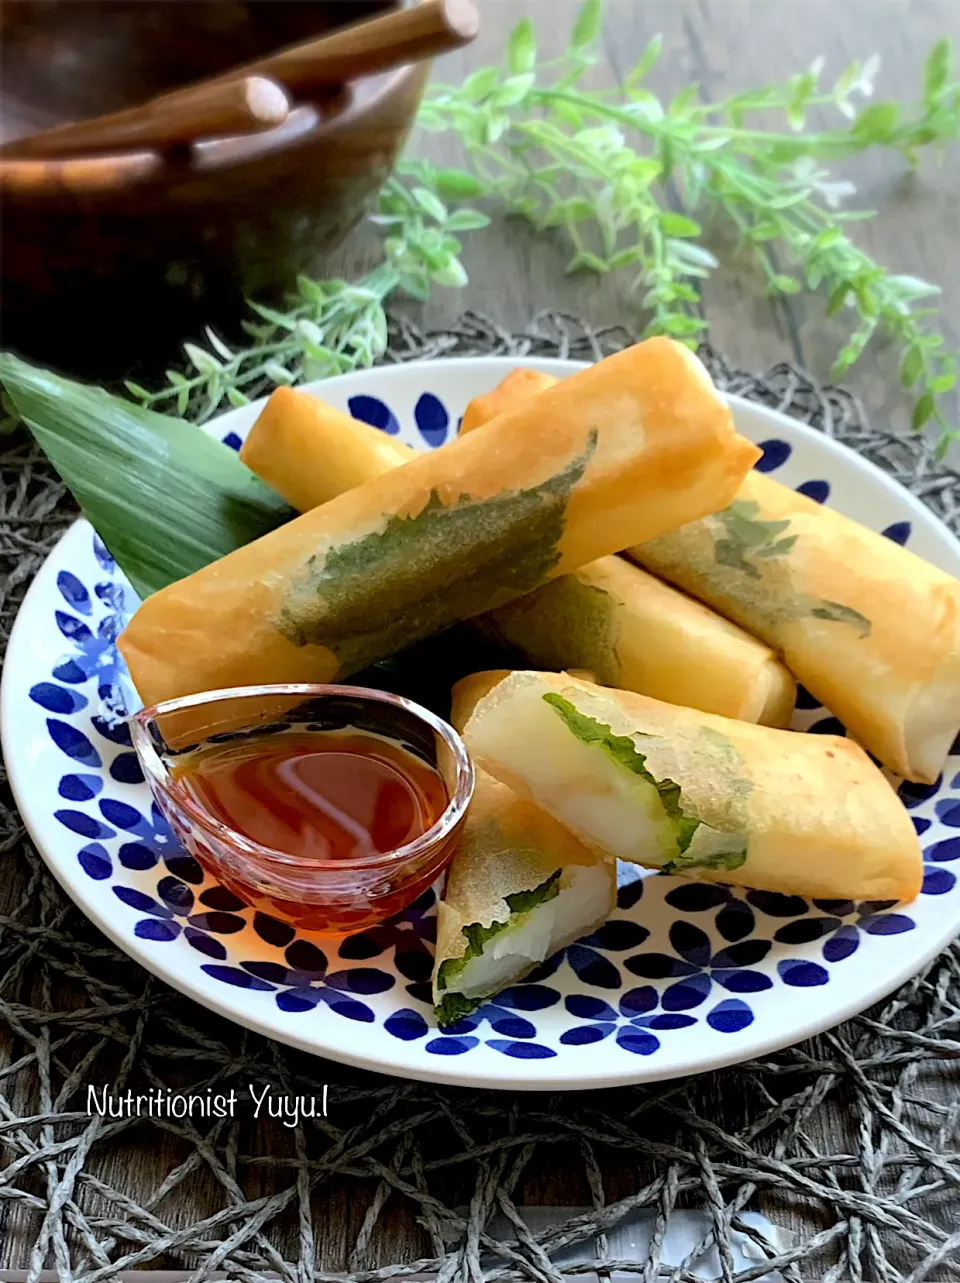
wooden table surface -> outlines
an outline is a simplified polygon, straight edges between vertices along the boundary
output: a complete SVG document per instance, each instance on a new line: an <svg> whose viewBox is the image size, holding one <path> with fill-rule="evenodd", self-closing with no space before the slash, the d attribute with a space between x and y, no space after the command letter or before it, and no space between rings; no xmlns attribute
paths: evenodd
<svg viewBox="0 0 960 1283"><path fill-rule="evenodd" d="M960 0L607 0L603 37L604 56L594 75L597 84L616 84L656 31L664 35L663 55L650 83L667 96L696 79L706 99L787 77L825 54L828 72L836 72L854 58L877 52L883 57L877 96L906 100L916 91L926 51L944 33L960 38ZM621 284L599 276L564 277L565 248L549 238L535 237L518 222L465 236L464 262L471 280L465 290L437 290L429 304L411 314L430 327L450 321L468 307L483 312L507 328L522 328L534 312L551 306L568 309L595 323L626 322L642 328L643 318ZM943 330L949 343L960 348L960 170L925 160L915 175L897 158L871 154L843 171L857 182L861 204L880 210L877 219L856 226L858 240L890 269L931 279L942 285ZM803 296L767 302L755 272L728 260L705 288L705 311L714 345L736 365L753 371L790 357L825 377L838 342L838 326L825 320L823 302ZM497 60L510 27L526 13L533 17L542 51L553 54L562 49L579 0L480 0L484 28L473 47L437 62L434 78L458 82L474 68ZM866 357L847 381L864 400L874 421L907 425L909 402L899 390L891 348L880 346ZM343 1268L352 1220L347 1200L332 1198L320 1226L319 1258L327 1268ZM374 1265L415 1255L424 1248L417 1228L387 1217L366 1264ZM566 1206L583 1200L562 1171L546 1174L526 1200ZM339 253L330 273L351 277L372 265L370 238L360 233ZM429 134L414 143L421 155L456 164L456 145ZM27 1249L15 1232L14 1216L0 1265L26 1265ZM785 1225L803 1226L803 1210L777 1207L775 1196L768 1196L764 1210ZM170 1170L169 1154L137 1154L147 1189L156 1183L147 1169ZM168 1217L175 1223L191 1215L186 1205ZM732 1102L716 1099L718 1120ZM846 1132L838 1118L837 1135Z"/></svg>

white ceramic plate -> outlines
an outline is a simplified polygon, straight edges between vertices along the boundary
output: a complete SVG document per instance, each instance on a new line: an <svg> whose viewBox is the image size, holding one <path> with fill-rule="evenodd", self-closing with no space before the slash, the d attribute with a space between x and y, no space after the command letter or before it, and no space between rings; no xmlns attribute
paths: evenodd
<svg viewBox="0 0 960 1283"><path fill-rule="evenodd" d="M118 730L108 714L130 694L114 639L137 601L88 524L80 520L59 540L26 597L10 641L3 681L0 727L13 790L30 833L57 879L91 919L130 956L196 1001L263 1034L341 1062L419 1079L509 1089L588 1088L678 1076L746 1060L808 1037L867 1007L918 971L960 929L960 756L953 756L936 787L902 787L926 852L924 893L910 906L807 901L624 871L618 913L598 934L569 948L448 1033L437 1030L428 1000L434 911L432 892L395 923L344 940L299 936L286 924L257 916L209 878L175 844L158 818L122 725ZM896 540L955 575L960 575L960 546L925 507L861 458L792 420L733 399L738 427L765 448L761 468ZM469 399L492 388L518 361L490 357L380 368L335 379L306 389L422 448L436 447L453 434ZM236 447L258 413L259 404L224 415L211 428ZM827 712L805 697L794 726L836 729ZM536 367L564 376L579 367L572 362L535 361Z"/></svg>

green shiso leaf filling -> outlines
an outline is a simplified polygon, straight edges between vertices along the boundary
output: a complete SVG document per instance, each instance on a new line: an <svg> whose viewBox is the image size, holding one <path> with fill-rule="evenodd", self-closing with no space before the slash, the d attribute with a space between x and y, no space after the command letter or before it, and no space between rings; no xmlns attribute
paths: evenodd
<svg viewBox="0 0 960 1283"><path fill-rule="evenodd" d="M310 558L288 591L274 626L295 645L319 644L335 651L343 672L351 672L444 629L455 622L495 608L541 585L557 565L569 498L596 448L597 432L588 433L583 451L560 471L537 485L476 500L467 495L446 503L434 492L420 511L412 516L389 516L381 529L333 547L324 555Z"/></svg>
<svg viewBox="0 0 960 1283"><path fill-rule="evenodd" d="M506 920L493 922L486 926L480 923L469 924L461 930L467 941L467 948L462 956L445 960L439 970L437 984L439 990L445 990L462 971L470 960L481 955L488 941L509 927L517 927L519 918L555 898L560 892L559 881L563 870L557 869L538 886L530 890L515 892L504 897L510 913ZM455 993L446 993L435 1009L439 1026L451 1025L477 1008L489 994L471 998Z"/></svg>
<svg viewBox="0 0 960 1283"><path fill-rule="evenodd" d="M657 780L647 768L645 755L639 752L631 738L614 734L610 726L599 722L578 710L572 703L558 694L552 692L543 696L544 701L554 709L574 735L585 744L598 746L619 766L639 776L654 786L673 829L679 851L683 853L687 850L700 823L699 819L684 814L681 804L681 787L670 779Z"/></svg>
<svg viewBox="0 0 960 1283"><path fill-rule="evenodd" d="M747 849L734 852L718 852L697 856L682 855L662 865L662 872L669 874L681 874L691 870L731 871L738 869L747 861Z"/></svg>

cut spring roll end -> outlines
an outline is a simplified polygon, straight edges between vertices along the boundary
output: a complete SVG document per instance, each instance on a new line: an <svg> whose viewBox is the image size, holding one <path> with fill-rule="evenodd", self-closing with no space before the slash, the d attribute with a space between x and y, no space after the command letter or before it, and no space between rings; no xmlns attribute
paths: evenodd
<svg viewBox="0 0 960 1283"><path fill-rule="evenodd" d="M438 931L433 982L434 1001L440 1026L450 1025L508 984L516 982L559 949L594 930L608 918L616 907L616 865L591 848L543 811L482 770L477 772L475 792L461 842L448 871L445 890L438 909ZM477 703L509 674L505 669L479 673L460 680L453 689L451 723L461 729Z"/></svg>
<svg viewBox="0 0 960 1283"><path fill-rule="evenodd" d="M558 382L555 377L521 365L512 371L489 393L473 399L468 405L461 421L459 432L461 436L481 427L501 413L513 407L519 402L548 389Z"/></svg>
<svg viewBox="0 0 960 1283"><path fill-rule="evenodd" d="M598 928L616 907L616 865L586 846L558 822L481 770L461 842L449 870L444 895L439 906L433 993L439 1024L450 1025L508 984L516 982L559 949Z"/></svg>
<svg viewBox="0 0 960 1283"><path fill-rule="evenodd" d="M464 739L477 764L556 817L580 837L617 858L689 876L811 898L911 900L918 893L922 876L922 856L912 821L882 774L853 740L829 736L808 736L752 725L662 703L637 694L594 687L562 674L517 671L501 681L477 704L464 729Z"/></svg>
<svg viewBox="0 0 960 1283"><path fill-rule="evenodd" d="M459 621L493 609L580 565L715 510L729 503L760 451L735 431L729 410L692 354L669 339L650 339L588 368L536 400L494 419L483 432L460 438L333 499L145 600L118 643L145 704L205 690L260 682L325 681L347 675Z"/></svg>

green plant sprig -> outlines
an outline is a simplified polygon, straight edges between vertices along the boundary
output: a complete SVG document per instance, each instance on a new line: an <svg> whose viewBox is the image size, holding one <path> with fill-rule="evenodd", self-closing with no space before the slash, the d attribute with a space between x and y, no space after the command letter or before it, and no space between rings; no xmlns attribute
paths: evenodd
<svg viewBox="0 0 960 1283"><path fill-rule="evenodd" d="M953 435L940 401L956 384L956 360L932 325L937 310L917 303L940 292L935 285L911 276L891 274L855 244L843 224L872 214L839 208L854 186L834 179L823 164L875 147L893 148L915 164L919 150L932 144L941 148L960 137L960 82L953 79L951 42L940 40L926 60L922 96L916 104L880 102L857 107L854 100L871 97L878 60L850 64L828 90L821 89L822 60L782 85L752 90L716 103L701 102L693 85L665 104L644 84L660 53L660 38L652 40L617 92L582 91L580 80L595 60L593 49L601 21L601 0L586 0L576 19L569 48L561 58L538 66L535 33L528 18L517 24L509 40L505 68L484 67L459 86L432 86L420 113L422 128L455 132L485 189L540 230L557 227L572 245L567 271L630 271L649 318L645 333L666 333L692 344L707 326L699 313L699 283L718 265L715 256L699 242L705 221L722 219L731 224L765 276L769 294L794 294L805 288L826 293L829 313L850 314L849 334L834 362L832 377L846 374L876 333L885 332L900 344L902 384L916 389L913 427L937 420L944 448ZM839 128L804 133L809 109L833 106L850 122ZM756 113L783 113L785 131L750 128L750 118ZM783 256L792 270L777 266Z"/></svg>
<svg viewBox="0 0 960 1283"><path fill-rule="evenodd" d="M187 371L167 370L167 384L152 392L129 380L126 389L143 405L204 422L226 402L236 408L273 387L328 377L372 364L387 348L387 323L383 302L397 290L421 301L429 296L431 285L461 286L468 278L457 256L462 245L455 233L488 225L489 216L466 206L451 212L444 200L460 200L481 191L479 182L466 172L403 161L379 193L377 212L370 217L386 231L384 261L354 285L340 279L320 280L299 276L296 293L282 309L249 302L256 319L241 322L251 344L234 349L208 327L206 346L184 343ZM401 175L417 178L413 186L406 185Z"/></svg>
<svg viewBox="0 0 960 1283"><path fill-rule="evenodd" d="M845 225L873 214L840 208L854 186L833 176L826 166L875 146L893 149L914 165L923 147L941 151L960 136L960 83L954 77L952 43L940 40L926 59L921 96L916 103L863 102L872 97L878 59L848 66L830 87L821 87L822 60L780 85L765 86L713 103L700 101L696 84L663 103L645 83L660 54L660 37L653 39L617 90L582 89L582 76L595 62L602 0L585 0L576 17L568 48L559 58L538 62L534 25L524 18L509 37L504 68L481 67L460 86L431 86L419 113L421 129L453 133L463 145L469 170L438 169L424 160L404 159L381 192L374 220L384 232L384 262L359 282L300 280L298 293L282 311L252 304L258 320L244 323L252 345L234 351L208 330L209 347L185 345L190 372L168 371L168 385L153 394L130 383L130 392L146 404L205 420L226 400L236 406L274 385L318 378L371 364L386 347L385 301L395 290L425 300L433 287L465 285L458 233L487 225L488 217L472 208L447 208L486 195L542 232L554 228L572 246L567 271L628 272L647 320L645 334L666 333L694 346L707 325L700 314L700 284L719 263L701 241L705 222L727 223L763 273L769 294L795 294L804 289L825 293L828 313L848 319L848 334L834 362L833 378L846 374L876 334L890 335L900 346L900 381L914 392L913 428L937 421L942 449L958 434L946 421L941 399L956 385L957 364L935 327L937 309L920 303L940 293L933 283L888 271L850 239ZM813 108L834 108L846 123L826 130L806 131L807 114ZM755 128L756 113L780 113L783 129Z"/></svg>

